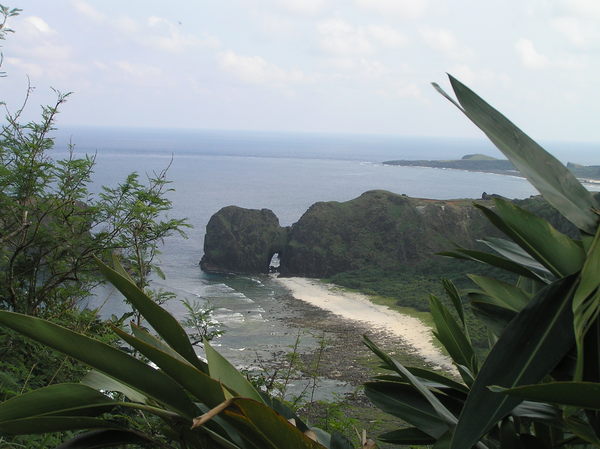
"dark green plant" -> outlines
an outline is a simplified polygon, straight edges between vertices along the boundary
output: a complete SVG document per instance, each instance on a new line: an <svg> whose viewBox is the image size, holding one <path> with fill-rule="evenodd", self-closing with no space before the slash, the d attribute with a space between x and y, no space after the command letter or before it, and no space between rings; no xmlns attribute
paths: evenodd
<svg viewBox="0 0 600 449"><path fill-rule="evenodd" d="M115 188L105 187L99 196L92 195L89 188L95 161L93 156L77 157L71 144L67 158L57 159L51 157L55 142L51 136L59 109L70 95L56 92L57 100L53 105L42 107L41 119L24 123L22 119L29 100L30 88L22 105L13 113L7 106L5 119L0 126L0 308L29 314L56 317L69 310L82 298L88 295L99 278L92 256L119 251L132 277L141 289L149 286L151 272L163 277L155 259L163 239L174 233L182 233L188 225L184 219L175 219L167 216L172 204L168 197L170 190L166 169L148 176L146 182L141 182L138 173L133 173ZM0 5L0 41L11 30L6 27L7 20L21 11ZM169 293L149 291L157 302L163 302L171 297Z"/></svg>
<svg viewBox="0 0 600 449"><path fill-rule="evenodd" d="M198 357L185 331L176 320L133 283L120 266L114 270L98 261L99 270L121 291L158 335L132 323L130 334L116 327L113 332L159 368L154 368L121 350L39 318L0 310L0 324L83 362L94 369L79 383L68 383L51 385L8 400L0 405L0 433L25 434L85 430L74 438L62 444L60 448L111 447L130 443L156 447L252 449L265 448L277 449L314 448L350 449L350 445L343 437L307 427L294 413L279 401L261 393L204 340L205 362ZM139 411L161 422L152 428L158 435L103 417L103 413L120 409Z"/></svg>
<svg viewBox="0 0 600 449"><path fill-rule="evenodd" d="M562 164L464 85L450 76L457 102L435 85L437 89L475 123L537 189L548 202L579 229L580 236L573 238L559 232L545 220L507 201L496 199L494 208L477 206L508 239L490 238L482 240L494 253L459 248L444 255L480 262L505 270L519 277L515 284L484 276L470 276L478 288L466 292L473 309L489 328L491 349L485 360L479 360L475 354L465 322L461 295L452 283L446 282L445 287L458 319L434 296L430 301L438 338L451 356L461 377L461 382L435 372L405 367L383 352L369 340L364 341L394 374L379 377L366 385L366 393L377 406L409 423L412 427L397 430L381 437L384 441L401 444L435 444L435 448L513 448L600 447L600 359L599 355L600 341L600 231L597 201Z"/></svg>

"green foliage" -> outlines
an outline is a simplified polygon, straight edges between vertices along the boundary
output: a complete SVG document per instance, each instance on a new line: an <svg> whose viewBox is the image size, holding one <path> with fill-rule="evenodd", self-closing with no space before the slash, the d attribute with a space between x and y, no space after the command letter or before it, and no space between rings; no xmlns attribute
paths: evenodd
<svg viewBox="0 0 600 449"><path fill-rule="evenodd" d="M61 447L112 447L118 442L149 443L156 447L207 448L222 447L231 449L272 448L330 448L331 436L317 429L311 431L294 413L277 400L261 393L205 340L206 363L199 359L180 324L129 279L120 267L110 268L98 261L100 269L140 312L159 335L154 335L134 324L131 334L113 326L117 335L160 369L155 369L121 350L39 318L5 311L0 313L0 324L90 365L94 370L80 383L68 383L48 386L13 398L0 404L0 433L25 434L85 430ZM160 426L152 426L157 435L106 414L119 409L142 413L160 421ZM317 434L322 444L310 439ZM341 449L349 449L349 445L336 445Z"/></svg>
<svg viewBox="0 0 600 449"><path fill-rule="evenodd" d="M483 242L497 254L458 249L445 255L478 261L523 276L511 283L488 276L470 276L478 288L466 290L473 310L488 326L493 346L482 364L478 362L463 318L462 302L451 284L444 285L460 320L455 319L438 299L433 297L431 303L438 338L453 359L464 383L458 386L451 379L425 370L415 371L404 367L367 339L366 343L394 374L381 377L366 385L366 393L378 407L401 418L414 427L389 433L383 436L384 440L404 444L435 443L435 447L454 449L470 448L571 447L600 447L600 429L597 398L600 387L600 347L599 254L598 245L600 232L597 200L583 188L565 167L464 85L450 77L458 103L438 88L479 127L562 215L579 229L579 233L562 234L547 220L503 200L496 200L494 209L477 205L495 226L512 240L489 238Z"/></svg>
<svg viewBox="0 0 600 449"><path fill-rule="evenodd" d="M185 299L182 303L186 310L186 314L181 323L184 327L188 329L188 334L191 340L192 346L199 345L205 340L209 342L215 338L223 334L223 330L219 329L220 325L218 322L213 320L212 316L214 309L212 306L204 306L198 301L191 302Z"/></svg>

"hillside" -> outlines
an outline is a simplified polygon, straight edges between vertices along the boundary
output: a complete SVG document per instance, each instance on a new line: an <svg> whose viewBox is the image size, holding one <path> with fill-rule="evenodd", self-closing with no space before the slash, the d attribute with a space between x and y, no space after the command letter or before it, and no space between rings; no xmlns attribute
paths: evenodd
<svg viewBox="0 0 600 449"><path fill-rule="evenodd" d="M473 248L483 236L498 235L478 209L473 206L474 201L492 208L493 198L487 195L478 200L437 200L413 198L380 190L367 192L352 200L344 202L319 202L312 205L295 224L289 227L280 227L274 214L268 210L252 210L229 206L215 213L208 224L201 267L206 272L257 273L269 273L271 257L277 253L281 259L279 270L282 275L324 278L341 273L364 269L392 270L413 269L416 265L435 263L442 258L434 257L435 253L452 248L455 244ZM533 210L550 218L564 232L573 232L566 221L537 196L526 200L517 200L520 206Z"/></svg>
<svg viewBox="0 0 600 449"><path fill-rule="evenodd" d="M384 165L411 166L420 167L441 168L454 169L519 176L521 176L510 161L502 159L498 159L482 154L468 154L457 160L392 160L383 162ZM595 165L591 166L586 166L569 162L566 167L577 177L586 180L600 180L600 166Z"/></svg>

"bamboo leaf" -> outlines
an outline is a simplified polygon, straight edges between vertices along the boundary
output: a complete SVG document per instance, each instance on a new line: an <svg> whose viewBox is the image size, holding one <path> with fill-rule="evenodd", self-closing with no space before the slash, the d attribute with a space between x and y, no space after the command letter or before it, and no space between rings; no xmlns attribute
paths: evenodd
<svg viewBox="0 0 600 449"><path fill-rule="evenodd" d="M532 184L552 206L580 229L589 234L594 234L598 223L598 217L593 210L598 209L598 204L589 192L582 186L568 169L507 119L472 91L449 74L450 81L455 94L460 104L459 109L476 125L481 129L496 146ZM446 98L450 98L438 85L434 85Z"/></svg>
<svg viewBox="0 0 600 449"><path fill-rule="evenodd" d="M129 279L125 277L103 263L98 259L95 260L102 273L127 299L142 315L154 329L165 341L169 345L186 359L200 370L207 372L206 364L199 359L194 350L185 331L173 316L153 301Z"/></svg>
<svg viewBox="0 0 600 449"><path fill-rule="evenodd" d="M571 276L554 283L539 292L530 302L508 325L486 359L466 401L454 433L451 447L455 449L471 447L484 434L521 401L517 398L513 398L491 392L487 387L491 385L498 385L509 388L538 382L551 371L571 348L574 342L572 327L571 299L575 289L576 277Z"/></svg>

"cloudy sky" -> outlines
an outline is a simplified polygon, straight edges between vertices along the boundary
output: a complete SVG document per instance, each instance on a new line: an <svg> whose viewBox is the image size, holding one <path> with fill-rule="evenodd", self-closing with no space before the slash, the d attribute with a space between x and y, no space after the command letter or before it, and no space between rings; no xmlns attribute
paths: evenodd
<svg viewBox="0 0 600 449"><path fill-rule="evenodd" d="M446 71L468 84L535 138L600 142L600 0L581 0L186 0L157 1L143 0L23 0L10 4L25 10L9 24L15 31L3 44L4 64L8 77L0 80L2 96L13 110L22 101L29 77L35 90L30 106L51 101L53 88L74 93L60 115L59 125L80 125L378 133L418 136L477 136L477 132L460 113L430 87L431 80L447 86Z"/></svg>

